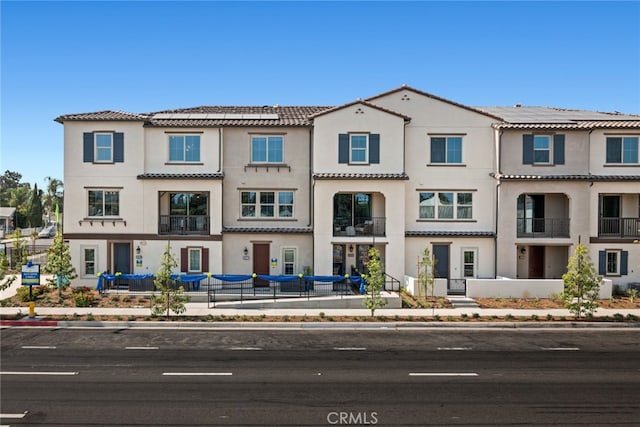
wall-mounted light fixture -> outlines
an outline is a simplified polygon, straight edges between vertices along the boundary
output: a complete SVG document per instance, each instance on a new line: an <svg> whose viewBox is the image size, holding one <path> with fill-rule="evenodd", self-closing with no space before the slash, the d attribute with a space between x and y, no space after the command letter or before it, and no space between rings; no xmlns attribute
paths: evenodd
<svg viewBox="0 0 640 427"><path fill-rule="evenodd" d="M139 254L141 253L141 249L140 246L137 246L136 250L136 254L140 255Z"/></svg>
<svg viewBox="0 0 640 427"><path fill-rule="evenodd" d="M248 248L246 247L244 247L243 252L244 256L248 256Z"/></svg>
<svg viewBox="0 0 640 427"><path fill-rule="evenodd" d="M351 244L349 247L349 251L351 254L354 250L354 246Z"/></svg>
<svg viewBox="0 0 640 427"><path fill-rule="evenodd" d="M520 253L523 254L526 252L526 248L522 247L520 250Z"/></svg>

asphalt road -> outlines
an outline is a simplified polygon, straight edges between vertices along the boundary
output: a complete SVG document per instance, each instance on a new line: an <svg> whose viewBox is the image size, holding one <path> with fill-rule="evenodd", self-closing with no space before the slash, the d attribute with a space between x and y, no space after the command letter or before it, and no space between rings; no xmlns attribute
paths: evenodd
<svg viewBox="0 0 640 427"><path fill-rule="evenodd" d="M638 425L640 418L640 333L637 329L588 331L562 330L411 330L269 331L139 330L16 328L1 330L0 404L0 425L23 426L147 426L276 425L281 426L378 425L414 426L431 425Z"/></svg>

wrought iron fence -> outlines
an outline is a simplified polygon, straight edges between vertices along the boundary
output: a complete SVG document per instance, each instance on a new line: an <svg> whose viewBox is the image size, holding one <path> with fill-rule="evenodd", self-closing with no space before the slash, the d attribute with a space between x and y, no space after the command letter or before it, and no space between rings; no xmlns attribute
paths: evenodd
<svg viewBox="0 0 640 427"><path fill-rule="evenodd" d="M48 245L34 245L24 242L21 248L16 248L5 243L3 249L6 256L9 270L19 270L24 263L25 265L28 261L43 266L47 263L47 253L50 246ZM2 252L2 247L0 247L0 252Z"/></svg>

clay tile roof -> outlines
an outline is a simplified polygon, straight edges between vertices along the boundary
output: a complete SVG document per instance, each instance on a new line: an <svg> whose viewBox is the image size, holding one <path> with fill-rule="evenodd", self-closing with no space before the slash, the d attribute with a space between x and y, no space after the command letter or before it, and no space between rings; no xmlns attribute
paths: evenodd
<svg viewBox="0 0 640 427"><path fill-rule="evenodd" d="M404 173L315 173L312 178L319 180L407 180L410 178Z"/></svg>
<svg viewBox="0 0 640 427"><path fill-rule="evenodd" d="M492 231L446 231L426 230L414 231L410 230L405 232L405 237L473 237L488 238L495 237L496 234Z"/></svg>
<svg viewBox="0 0 640 427"><path fill-rule="evenodd" d="M272 234L276 233L281 234L309 234L313 231L311 227L224 227L222 231L224 233L265 233Z"/></svg>
<svg viewBox="0 0 640 427"><path fill-rule="evenodd" d="M189 180L209 180L224 179L224 173L147 173L138 175L137 178L142 180L147 179L157 179L178 180L182 179Z"/></svg>
<svg viewBox="0 0 640 427"><path fill-rule="evenodd" d="M201 106L189 108L161 111L149 114L149 119L146 126L169 127L179 127L262 126L268 127L279 126L311 126L309 117L317 112L332 108L325 106Z"/></svg>
<svg viewBox="0 0 640 427"><path fill-rule="evenodd" d="M138 114L119 111L106 110L96 112L72 114L62 115L56 118L55 121L61 123L68 121L143 121L147 119L147 116L143 114Z"/></svg>
<svg viewBox="0 0 640 427"><path fill-rule="evenodd" d="M640 175L596 175L586 174L564 175L535 175L513 174L501 174L496 176L497 179L502 180L527 181L577 181L600 182L610 182L633 181L640 181Z"/></svg>

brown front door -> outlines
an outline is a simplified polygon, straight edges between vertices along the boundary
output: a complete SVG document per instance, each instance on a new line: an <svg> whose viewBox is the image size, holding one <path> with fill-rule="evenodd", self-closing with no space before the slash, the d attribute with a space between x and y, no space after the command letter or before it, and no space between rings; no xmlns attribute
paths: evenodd
<svg viewBox="0 0 640 427"><path fill-rule="evenodd" d="M253 272L259 275L269 275L270 255L270 243L253 243ZM269 286L269 282L261 279L256 278L254 281L254 286L258 287Z"/></svg>
<svg viewBox="0 0 640 427"><path fill-rule="evenodd" d="M528 279L539 279L544 278L544 260L545 250L544 246L529 246L529 272Z"/></svg>

